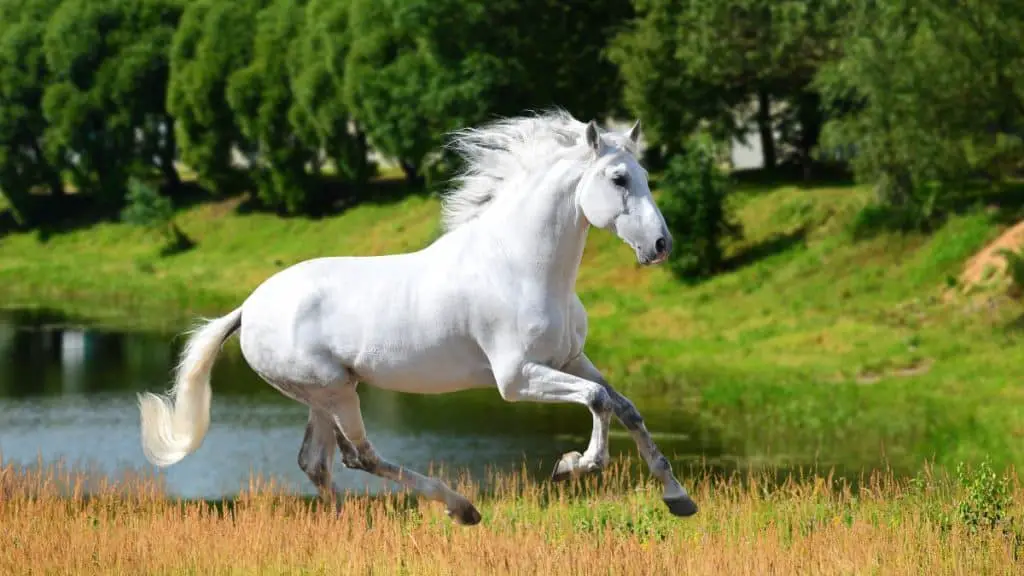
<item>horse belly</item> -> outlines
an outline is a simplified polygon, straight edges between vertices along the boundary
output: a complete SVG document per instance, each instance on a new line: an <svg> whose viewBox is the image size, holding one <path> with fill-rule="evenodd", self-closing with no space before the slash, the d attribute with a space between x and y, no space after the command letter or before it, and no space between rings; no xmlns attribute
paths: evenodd
<svg viewBox="0 0 1024 576"><path fill-rule="evenodd" d="M416 351L393 349L372 361L355 362L352 368L361 381L379 388L399 392L426 394L445 393L469 389L496 386L493 375L481 353L475 353L468 347L440 346L436 348Z"/></svg>

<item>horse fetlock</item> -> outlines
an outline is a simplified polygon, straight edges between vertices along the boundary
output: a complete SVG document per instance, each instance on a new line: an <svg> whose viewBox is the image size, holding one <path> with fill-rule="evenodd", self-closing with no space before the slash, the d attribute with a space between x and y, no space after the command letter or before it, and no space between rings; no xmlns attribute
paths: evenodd
<svg viewBox="0 0 1024 576"><path fill-rule="evenodd" d="M576 451L565 453L555 466L551 477L552 481L559 482L563 481L602 470L607 462L607 458L603 459L599 456L583 455Z"/></svg>
<svg viewBox="0 0 1024 576"><path fill-rule="evenodd" d="M673 471L669 460L663 455L657 454L651 463L651 469L654 474L659 476L666 475L671 475Z"/></svg>
<svg viewBox="0 0 1024 576"><path fill-rule="evenodd" d="M362 454L342 454L342 463L346 468L363 471L371 473L375 470L378 464L379 460L376 456L372 455Z"/></svg>

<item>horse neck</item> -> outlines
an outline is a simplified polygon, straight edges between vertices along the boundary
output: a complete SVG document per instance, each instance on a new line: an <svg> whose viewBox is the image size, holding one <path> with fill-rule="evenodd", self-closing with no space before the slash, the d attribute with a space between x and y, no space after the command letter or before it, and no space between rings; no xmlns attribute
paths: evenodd
<svg viewBox="0 0 1024 576"><path fill-rule="evenodd" d="M578 176L565 171L555 171L544 175L525 179L520 188L496 199L496 205L486 212L479 224L486 229L500 247L501 253L509 259L520 277L534 277L550 293L573 293L586 241L589 226L576 205L575 188Z"/></svg>

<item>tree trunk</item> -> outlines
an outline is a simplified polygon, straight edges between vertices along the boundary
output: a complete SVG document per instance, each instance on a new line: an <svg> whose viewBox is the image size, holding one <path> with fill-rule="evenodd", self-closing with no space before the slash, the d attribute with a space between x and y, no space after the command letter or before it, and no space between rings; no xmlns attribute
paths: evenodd
<svg viewBox="0 0 1024 576"><path fill-rule="evenodd" d="M771 171L775 169L777 164L774 134L770 108L771 102L769 93L766 90L762 89L758 91L758 100L757 123L760 134L763 158L763 166L765 170Z"/></svg>
<svg viewBox="0 0 1024 576"><path fill-rule="evenodd" d="M66 191L61 176L60 171L47 160L37 140L33 140L31 145L36 161L41 169L52 196L56 199L64 196Z"/></svg>
<svg viewBox="0 0 1024 576"><path fill-rule="evenodd" d="M161 151L161 170L164 176L169 189L173 192L180 189L182 182L179 174L174 164L175 157L177 153L176 139L173 130L173 120L169 116L165 121L165 125L167 132L167 143Z"/></svg>
<svg viewBox="0 0 1024 576"><path fill-rule="evenodd" d="M422 184L422 175L419 173L418 168L415 164L402 160L400 163L401 168L406 177L406 181L411 185L418 186Z"/></svg>
<svg viewBox="0 0 1024 576"><path fill-rule="evenodd" d="M820 97L817 92L806 91L800 94L798 105L798 118L800 125L800 137L799 141L800 153L803 171L803 177L805 181L810 180L812 176L813 163L812 154L818 144L822 127L822 118Z"/></svg>

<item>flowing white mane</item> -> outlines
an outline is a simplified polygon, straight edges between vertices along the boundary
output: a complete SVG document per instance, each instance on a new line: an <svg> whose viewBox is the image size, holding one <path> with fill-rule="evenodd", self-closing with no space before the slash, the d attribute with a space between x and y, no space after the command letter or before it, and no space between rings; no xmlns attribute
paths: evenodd
<svg viewBox="0 0 1024 576"><path fill-rule="evenodd" d="M501 184L526 170L536 169L539 163L549 164L564 152L574 148L584 151L583 137L586 124L579 121L561 108L533 116L523 116L497 120L488 124L455 132L449 145L464 161L466 167L453 179L455 186L444 195L442 202L442 226L447 232L475 218L486 209L503 189Z"/></svg>

